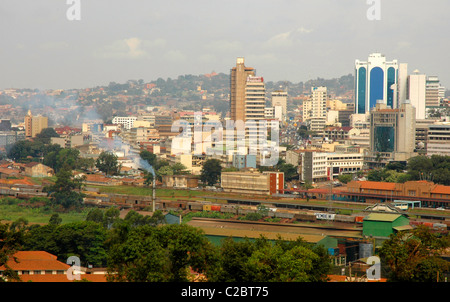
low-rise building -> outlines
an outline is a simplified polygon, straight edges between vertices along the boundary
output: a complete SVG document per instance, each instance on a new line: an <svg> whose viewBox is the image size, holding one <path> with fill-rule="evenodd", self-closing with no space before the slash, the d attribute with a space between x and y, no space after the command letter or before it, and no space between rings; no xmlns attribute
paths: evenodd
<svg viewBox="0 0 450 302"><path fill-rule="evenodd" d="M348 140L351 136L359 135L360 133L361 132L357 129L352 127L326 127L324 130L324 137L332 141L344 141Z"/></svg>
<svg viewBox="0 0 450 302"><path fill-rule="evenodd" d="M129 130L129 129L133 128L134 124L134 123L137 119L137 117L135 116L128 116L126 117L114 117L112 121L113 124L119 124L123 125L124 128Z"/></svg>
<svg viewBox="0 0 450 302"><path fill-rule="evenodd" d="M162 185L163 187L184 188L188 189L189 188L198 188L199 178L198 176L190 175L163 175L162 178Z"/></svg>
<svg viewBox="0 0 450 302"><path fill-rule="evenodd" d="M328 173L332 178L337 176L341 174L355 173L363 169L364 161L364 155L361 153L328 153L327 156L328 167L329 171Z"/></svg>
<svg viewBox="0 0 450 302"><path fill-rule="evenodd" d="M435 155L450 155L450 122L444 123L437 123L429 125L428 126L426 141L426 150L428 156Z"/></svg>
<svg viewBox="0 0 450 302"><path fill-rule="evenodd" d="M256 168L256 155L250 154L242 155L238 154L234 154L232 157L232 166L238 169L251 168Z"/></svg>
<svg viewBox="0 0 450 302"><path fill-rule="evenodd" d="M401 214L385 213L371 213L363 219L363 236L366 236L376 238L388 238L390 235L395 233L395 232L412 228L409 224L409 219Z"/></svg>
<svg viewBox="0 0 450 302"><path fill-rule="evenodd" d="M331 180L341 174L351 173L355 173L363 169L364 161L364 157L363 153L355 153L319 152L309 150L301 153L301 167L299 167L300 180L305 181L314 182Z"/></svg>
<svg viewBox="0 0 450 302"><path fill-rule="evenodd" d="M441 207L450 208L450 186L441 185L428 181L408 181L404 183L396 183L369 181L352 181L347 184L347 193L352 196L354 201L371 202L381 202L391 200L421 200L421 207Z"/></svg>
<svg viewBox="0 0 450 302"><path fill-rule="evenodd" d="M221 185L224 192L254 195L269 195L282 193L284 189L284 172L277 172L267 171L261 173L253 168L248 171L244 172L222 172L221 177Z"/></svg>
<svg viewBox="0 0 450 302"><path fill-rule="evenodd" d="M319 181L325 181L329 179L328 170L327 153L323 152L310 151L306 151L301 153L301 168L299 172L300 176L300 180L305 181L311 182L311 183Z"/></svg>
<svg viewBox="0 0 450 302"><path fill-rule="evenodd" d="M54 170L51 168L47 166L37 162L33 162L25 164L24 169L24 173L26 176L35 177L50 177L54 175Z"/></svg>
<svg viewBox="0 0 450 302"><path fill-rule="evenodd" d="M106 282L106 270L103 270L101 274L91 274L85 269L73 270L67 273L72 266L57 260L56 256L44 251L18 251L7 259L6 265L12 270L16 272L21 281L26 282L70 282L84 279L88 281L99 282ZM8 278L3 274L6 270L6 266L0 266L0 278Z"/></svg>

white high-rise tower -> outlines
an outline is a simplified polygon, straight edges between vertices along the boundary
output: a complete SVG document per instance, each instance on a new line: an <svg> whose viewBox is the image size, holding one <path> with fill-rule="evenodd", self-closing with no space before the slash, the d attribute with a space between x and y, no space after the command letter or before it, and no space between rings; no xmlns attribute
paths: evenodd
<svg viewBox="0 0 450 302"><path fill-rule="evenodd" d="M387 61L385 56L380 53L369 54L368 61L355 60L355 113L367 113L376 106L377 101L381 100L391 108L396 108L405 100L406 86L407 68L406 64L399 64L397 60Z"/></svg>

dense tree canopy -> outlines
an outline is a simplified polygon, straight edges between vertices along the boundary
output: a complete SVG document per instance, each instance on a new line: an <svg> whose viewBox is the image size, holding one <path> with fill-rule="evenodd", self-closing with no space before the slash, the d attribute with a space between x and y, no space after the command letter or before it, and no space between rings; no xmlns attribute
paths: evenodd
<svg viewBox="0 0 450 302"><path fill-rule="evenodd" d="M69 256L78 256L81 260L83 265L91 264L97 267L101 267L106 265L106 252L104 243L107 235L106 230L101 224L90 221L77 222L59 225L48 224L48 225L31 228L27 233L25 237L23 250L41 250L46 251L55 255L64 262Z"/></svg>
<svg viewBox="0 0 450 302"><path fill-rule="evenodd" d="M148 162L148 164L152 166L153 167L155 166L157 162L157 158L156 154L155 154L151 152L146 150L142 150L140 153L140 157L144 160Z"/></svg>
<svg viewBox="0 0 450 302"><path fill-rule="evenodd" d="M8 259L17 251L20 250L23 240L24 233L23 229L16 223L12 223L4 224L0 222L0 266L6 266L2 276L0 276L0 281L4 281L3 277L4 278L8 278L10 280L20 280L19 275L15 271L11 269L7 263Z"/></svg>
<svg viewBox="0 0 450 302"><path fill-rule="evenodd" d="M56 180L54 184L46 187L44 187L44 191L48 193L53 206L60 206L67 210L67 209L80 207L82 203L84 195L81 191L84 184L85 177L79 177L77 178L73 177L71 170L66 168L66 169L60 169L56 175Z"/></svg>
<svg viewBox="0 0 450 302"><path fill-rule="evenodd" d="M450 269L450 263L441 257L442 252L450 247L450 240L448 236L443 236L431 232L429 227L421 226L410 231L404 231L391 235L389 240L384 241L379 253L381 258L381 262L386 263L390 269L389 281L427 282L444 281L444 273Z"/></svg>
<svg viewBox="0 0 450 302"><path fill-rule="evenodd" d="M225 239L219 249L218 258L218 264L215 269L208 276L209 281L224 282L315 282L326 281L328 272L331 267L328 254L322 247L313 247L301 239L294 241L286 241L280 238L273 242L262 237L255 240L245 239L244 241L238 242L230 238Z"/></svg>
<svg viewBox="0 0 450 302"><path fill-rule="evenodd" d="M36 135L36 139L39 140L40 140L45 144L50 144L52 136L53 137L60 137L60 135L53 129L55 128L43 128L40 133Z"/></svg>
<svg viewBox="0 0 450 302"><path fill-rule="evenodd" d="M107 175L117 175L120 173L121 167L120 163L118 162L118 158L115 154L111 153L113 152L103 151L99 156L96 162L96 167Z"/></svg>
<svg viewBox="0 0 450 302"><path fill-rule="evenodd" d="M302 240L286 241L280 238L272 242L262 237L255 240L245 239L242 243L227 237L220 246L213 245L201 229L183 224L164 225L164 216L159 210L151 216L144 216L132 210L123 218L119 218L118 208L111 208L104 210L93 208L89 213L85 221L61 224L58 217L52 216L49 224L28 226L26 221L19 220L10 225L0 224L1 261L5 262L8 256L19 250L42 250L56 255L60 261L65 262L69 256L76 256L80 258L82 266L107 267L112 274L108 275L109 281L134 281L143 282L166 281L192 281L192 272L200 273L209 281L223 282L234 281L242 282L259 281L269 282L274 281L325 281L330 267L329 257L323 247L314 247Z"/></svg>
<svg viewBox="0 0 450 302"><path fill-rule="evenodd" d="M205 261L213 251L211 244L199 229L185 225L168 225L161 228L146 225L132 229L124 242L113 245L110 251L108 259L108 266L111 271L117 273L109 275L110 281L130 281L139 282L172 281L189 281L189 269L191 268L199 272L203 272L206 267Z"/></svg>
<svg viewBox="0 0 450 302"><path fill-rule="evenodd" d="M431 157L423 156L418 156L411 158L408 162L407 166L408 174L411 180L427 180L444 185L450 185L450 156L432 155Z"/></svg>
<svg viewBox="0 0 450 302"><path fill-rule="evenodd" d="M374 169L369 172L367 177L369 181L378 181L402 183L411 180L425 180L444 185L450 185L450 156L433 155L429 157L423 155L419 155L409 159L406 165L401 162L392 162L388 164L383 168Z"/></svg>
<svg viewBox="0 0 450 302"><path fill-rule="evenodd" d="M212 186L216 184L219 181L222 169L221 163L220 160L216 159L209 159L204 162L201 172L200 178L203 183Z"/></svg>

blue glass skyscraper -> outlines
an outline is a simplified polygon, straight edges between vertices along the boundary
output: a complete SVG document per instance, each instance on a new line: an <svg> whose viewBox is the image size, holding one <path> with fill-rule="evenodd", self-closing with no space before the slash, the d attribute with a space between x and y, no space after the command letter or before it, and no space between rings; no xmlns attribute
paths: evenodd
<svg viewBox="0 0 450 302"><path fill-rule="evenodd" d="M369 54L368 61L355 60L355 113L362 113L362 114L370 112L371 108L375 107L378 100L383 100L390 108L398 108L398 93L402 88L397 87L399 83L399 65L396 60L390 61L386 61L385 56L379 53Z"/></svg>

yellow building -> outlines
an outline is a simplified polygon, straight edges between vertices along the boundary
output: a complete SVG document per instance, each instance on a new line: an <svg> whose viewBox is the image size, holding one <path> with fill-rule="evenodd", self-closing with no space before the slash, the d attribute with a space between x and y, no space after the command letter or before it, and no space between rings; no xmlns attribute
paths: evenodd
<svg viewBox="0 0 450 302"><path fill-rule="evenodd" d="M221 185L224 192L232 193L247 194L250 196L255 195L268 195L280 193L284 188L284 172L278 172L266 171L261 173L255 169L244 172L221 172Z"/></svg>
<svg viewBox="0 0 450 302"><path fill-rule="evenodd" d="M28 111L28 113L24 120L25 128L25 133L26 137L30 137L33 138L43 130L43 129L48 128L48 119L47 117L39 116L32 116L31 111Z"/></svg>

